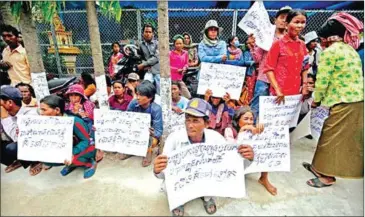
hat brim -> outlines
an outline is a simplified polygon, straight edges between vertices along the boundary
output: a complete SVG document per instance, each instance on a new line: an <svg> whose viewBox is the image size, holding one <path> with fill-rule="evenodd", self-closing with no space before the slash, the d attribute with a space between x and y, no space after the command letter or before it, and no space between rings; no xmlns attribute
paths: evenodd
<svg viewBox="0 0 365 217"><path fill-rule="evenodd" d="M213 27L218 28L219 32L219 35L224 29L221 27L211 26L209 27L208 27L202 30L201 33L205 33L205 31L209 28Z"/></svg>
<svg viewBox="0 0 365 217"><path fill-rule="evenodd" d="M275 18L276 18L280 15L284 13L290 13L288 12L292 9L283 9L285 10L281 10L276 13Z"/></svg>
<svg viewBox="0 0 365 217"><path fill-rule="evenodd" d="M193 109L187 109L183 112L186 114L188 114L195 117L205 117L208 115L202 114L203 113L197 111Z"/></svg>

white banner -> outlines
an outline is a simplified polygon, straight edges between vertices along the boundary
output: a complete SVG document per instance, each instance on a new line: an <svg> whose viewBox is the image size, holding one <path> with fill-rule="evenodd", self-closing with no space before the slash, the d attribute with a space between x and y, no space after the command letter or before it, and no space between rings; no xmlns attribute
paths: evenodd
<svg viewBox="0 0 365 217"><path fill-rule="evenodd" d="M94 109L94 125L96 129L95 134L95 142L96 148L107 151L116 152L138 156L146 156L148 146L150 137L149 129L151 121L151 115L147 114L135 112L125 112L117 110L106 110Z"/></svg>
<svg viewBox="0 0 365 217"><path fill-rule="evenodd" d="M48 84L46 77L46 73L44 72L40 72L42 73L31 73L32 85L33 88L35 93L38 104L39 104L40 100L44 98L46 96L50 95Z"/></svg>
<svg viewBox="0 0 365 217"><path fill-rule="evenodd" d="M237 139L237 144L242 144L251 145L253 149L254 155L254 159L252 163L245 168L245 174L250 173L263 172L290 171L290 151L289 130L288 126L281 126L279 127L268 127L260 134L253 135L252 133L248 132L240 132Z"/></svg>
<svg viewBox="0 0 365 217"><path fill-rule="evenodd" d="M97 89L95 94L96 94L99 105L99 108L105 109L109 109L108 95L107 90L106 80L105 75L99 75L101 76L96 76L95 79L96 85L96 89Z"/></svg>
<svg viewBox="0 0 365 217"><path fill-rule="evenodd" d="M245 78L246 68L237 66L221 64L207 63L201 63L201 68L199 77L199 81L197 93L203 95L204 95L207 89L212 90L213 96L218 97L222 97L228 92L232 99L238 100L240 96L242 90L242 86Z"/></svg>
<svg viewBox="0 0 365 217"><path fill-rule="evenodd" d="M257 46L267 51L271 48L273 41L275 33L276 26L271 24L269 16L262 1L256 1L248 11L240 22L239 22L238 26L248 34L254 34Z"/></svg>
<svg viewBox="0 0 365 217"><path fill-rule="evenodd" d="M318 107L311 110L311 118L310 122L311 130L311 135L317 140L319 140L323 126L325 120L328 118L329 114L329 109L325 107Z"/></svg>
<svg viewBox="0 0 365 217"><path fill-rule="evenodd" d="M285 104L281 104L279 105L275 103L276 96L260 96L259 103L260 103L259 116L260 123L264 124L265 127L272 126L278 126L289 125L289 127L293 127L297 126L297 123L299 116L301 105L301 99L302 95L294 95L292 96L285 96Z"/></svg>
<svg viewBox="0 0 365 217"><path fill-rule="evenodd" d="M73 132L74 118L70 117L56 117L23 115L25 116L19 116L17 120L17 124L19 128L18 145L18 159L30 161L37 161L51 163L64 163L65 160L72 161L73 137Z"/></svg>
<svg viewBox="0 0 365 217"><path fill-rule="evenodd" d="M168 157L168 164L165 170L165 180L170 210L186 203L187 202L199 197L208 196L239 198L245 197L245 185L243 159L237 152L237 145L227 144L214 145L208 144L190 144L179 150L172 152Z"/></svg>
<svg viewBox="0 0 365 217"><path fill-rule="evenodd" d="M173 111L170 111L170 123L166 125L167 127L165 128L164 126L164 130L166 130L170 133L183 129L185 129L185 113L182 113L180 114Z"/></svg>
<svg viewBox="0 0 365 217"><path fill-rule="evenodd" d="M310 125L311 119L311 111L309 111L306 115L299 123L295 129L295 130L290 133L290 141L293 142L302 138L306 136L311 134L311 129Z"/></svg>

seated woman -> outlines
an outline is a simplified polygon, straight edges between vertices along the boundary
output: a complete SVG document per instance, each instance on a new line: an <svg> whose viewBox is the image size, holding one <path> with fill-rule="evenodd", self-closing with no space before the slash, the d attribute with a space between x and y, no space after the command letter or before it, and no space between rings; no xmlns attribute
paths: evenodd
<svg viewBox="0 0 365 217"><path fill-rule="evenodd" d="M81 85L76 84L72 86L71 86L67 92L66 91L66 96L69 100L69 103L66 104L65 110L75 115L77 115L81 117L86 123L91 131L93 122L93 111L95 107L95 106L84 94L84 90Z"/></svg>
<svg viewBox="0 0 365 217"><path fill-rule="evenodd" d="M230 99L229 94L226 94L223 98L215 97L211 96L213 95L212 91L208 89L205 94L204 99L212 106L212 110L209 116L209 124L208 128L216 131L223 135L226 128L230 126L232 121L232 117L234 113L234 109L229 106L229 100L227 99Z"/></svg>
<svg viewBox="0 0 365 217"><path fill-rule="evenodd" d="M254 127L254 114L251 109L247 106L242 106L244 107L241 107L236 111L234 115L232 124L234 128L233 132L229 130L232 128L227 128L225 132L225 138L228 140L232 140L230 141L237 139L239 132L248 131L252 132L254 134L258 134L264 131L264 127L262 124L258 124ZM268 192L274 195L278 194L277 193L277 189L269 182L268 177L268 173L266 172L262 172L258 182L266 188Z"/></svg>
<svg viewBox="0 0 365 217"><path fill-rule="evenodd" d="M71 162L65 160L64 165L66 165L61 171L61 175L65 176L72 172L72 171L78 167L82 167L85 168L84 175L84 179L89 178L95 174L97 164L95 160L95 146L90 144L90 137L87 132L89 131L88 127L81 118L74 116L70 117L74 117L73 138L73 142L74 144L72 152L73 156ZM65 101L61 98L54 95L50 95L43 98L40 102L40 109L41 115L46 116L70 116L65 113ZM49 170L53 166L59 166L63 164L49 163L44 163L44 169Z"/></svg>
<svg viewBox="0 0 365 217"><path fill-rule="evenodd" d="M172 103L172 110L176 112L177 113L182 113L182 110L186 110L185 109L187 106L189 100L183 96L181 96L181 88L180 83L176 82L177 81L172 81L171 85Z"/></svg>
<svg viewBox="0 0 365 217"><path fill-rule="evenodd" d="M126 91L126 90L125 86L121 80L118 80L113 82L113 87L114 95L110 96L109 101L109 103L110 109L115 110L117 110L126 111L129 104L133 99L133 96L130 95L125 93Z"/></svg>

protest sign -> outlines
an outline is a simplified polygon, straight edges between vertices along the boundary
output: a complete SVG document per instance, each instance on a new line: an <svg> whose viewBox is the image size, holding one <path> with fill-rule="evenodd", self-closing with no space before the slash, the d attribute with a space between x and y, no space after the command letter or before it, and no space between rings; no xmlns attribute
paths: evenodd
<svg viewBox="0 0 365 217"><path fill-rule="evenodd" d="M17 124L19 128L18 145L18 159L30 161L37 161L51 163L64 163L65 160L72 161L73 137L73 132L74 118L70 117L59 117L41 116L23 115L18 117Z"/></svg>
<svg viewBox="0 0 365 217"><path fill-rule="evenodd" d="M248 11L241 21L239 22L238 26L248 34L248 35L253 34L255 38L257 46L267 51L271 48L273 42L276 26L271 24L269 16L262 1L256 1Z"/></svg>
<svg viewBox="0 0 365 217"><path fill-rule="evenodd" d="M309 111L305 116L299 123L293 132L290 133L290 141L293 142L301 138L311 134L311 128L310 124L311 120L311 111Z"/></svg>
<svg viewBox="0 0 365 217"><path fill-rule="evenodd" d="M253 135L251 132L240 132L237 139L237 144L247 144L252 146L254 154L254 160L249 166L245 168L245 174L249 173L264 172L285 171L290 172L290 152L289 129L287 125L286 126L274 127L268 127L260 134Z"/></svg>
<svg viewBox="0 0 365 217"><path fill-rule="evenodd" d="M105 75L95 76L96 88L96 94L99 105L100 108L105 109L109 109L108 97L106 81Z"/></svg>
<svg viewBox="0 0 365 217"><path fill-rule="evenodd" d="M48 84L46 77L46 73L44 72L40 72L42 73L31 73L32 85L33 88L35 93L38 104L39 104L40 100L44 98L46 96L50 95Z"/></svg>
<svg viewBox="0 0 365 217"><path fill-rule="evenodd" d="M266 126L264 127L273 126L278 126L289 125L289 127L293 127L297 126L297 123L299 116L301 105L301 99L302 95L294 95L292 96L285 96L285 104L281 104L279 105L275 103L276 96L260 96L259 103L260 103L259 118L260 122Z"/></svg>
<svg viewBox="0 0 365 217"><path fill-rule="evenodd" d="M203 95L204 95L207 89L212 90L213 96L218 97L222 97L228 92L231 98L238 100L240 96L242 90L242 86L245 78L246 68L237 66L221 64L207 63L201 63L201 68L197 93Z"/></svg>
<svg viewBox="0 0 365 217"><path fill-rule="evenodd" d="M177 113L173 111L170 111L170 121L166 126L168 127L163 129L166 130L170 133L183 129L185 129L185 113Z"/></svg>
<svg viewBox="0 0 365 217"><path fill-rule="evenodd" d="M189 144L179 150L174 151L168 155L168 162L167 167L164 172L165 174L165 180L170 210L184 204L189 201L199 197L210 196L240 198L245 197L245 188L244 175L243 158L237 153L237 145L227 144Z"/></svg>
<svg viewBox="0 0 365 217"><path fill-rule="evenodd" d="M116 152L138 156L146 156L148 146L150 137L149 129L151 121L151 116L149 114L134 112L125 112L117 110L106 110L94 109L94 124L96 129L95 134L95 140L96 148L107 151Z"/></svg>
<svg viewBox="0 0 365 217"><path fill-rule="evenodd" d="M329 109L321 106L322 107L318 107L311 110L310 127L311 125L311 135L317 140L319 140L323 126L325 120L328 118L329 114Z"/></svg>

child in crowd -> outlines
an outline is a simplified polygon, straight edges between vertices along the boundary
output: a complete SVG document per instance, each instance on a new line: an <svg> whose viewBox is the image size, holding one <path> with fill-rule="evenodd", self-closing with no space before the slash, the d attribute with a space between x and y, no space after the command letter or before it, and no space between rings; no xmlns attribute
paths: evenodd
<svg viewBox="0 0 365 217"><path fill-rule="evenodd" d="M189 100L183 96L181 96L181 87L179 82L173 81L171 85L172 103L172 110L176 112L177 113L182 113L186 108Z"/></svg>

